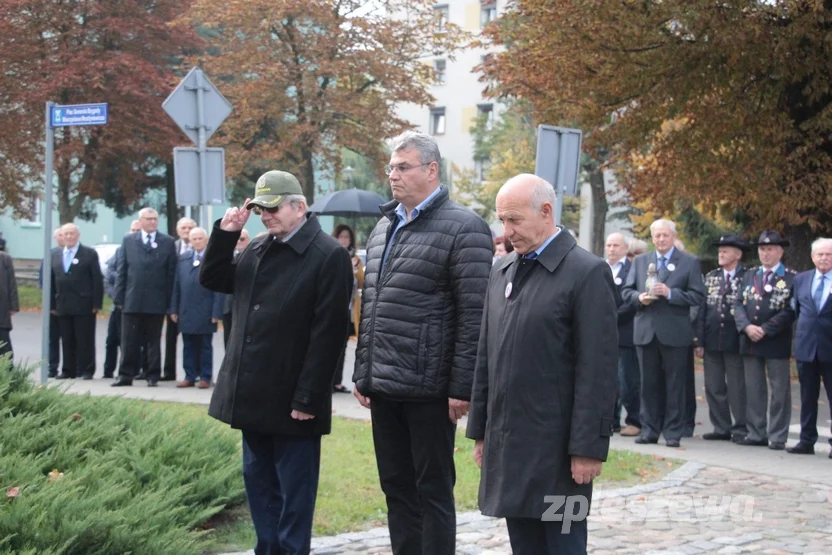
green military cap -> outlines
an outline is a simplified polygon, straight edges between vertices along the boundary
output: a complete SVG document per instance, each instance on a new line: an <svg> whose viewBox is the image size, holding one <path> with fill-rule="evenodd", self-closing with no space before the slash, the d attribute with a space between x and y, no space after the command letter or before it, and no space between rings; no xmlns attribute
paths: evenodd
<svg viewBox="0 0 832 555"><path fill-rule="evenodd" d="M283 171L274 170L264 173L258 180L255 187L255 197L247 204L246 209L251 210L253 206L257 205L263 208L272 208L278 206L283 199L288 195L302 195L303 193L301 186L296 178L289 173Z"/></svg>

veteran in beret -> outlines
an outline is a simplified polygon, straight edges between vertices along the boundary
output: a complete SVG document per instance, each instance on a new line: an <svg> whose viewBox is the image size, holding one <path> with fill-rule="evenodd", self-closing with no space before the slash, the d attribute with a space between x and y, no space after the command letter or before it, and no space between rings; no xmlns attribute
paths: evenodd
<svg viewBox="0 0 832 555"><path fill-rule="evenodd" d="M744 252L750 250L750 246L737 235L726 235L711 245L718 248L719 267L705 275L706 298L698 313L696 323L696 334L699 344L696 350L696 355L704 359L705 390L713 432L703 434L704 440L732 440L737 443L746 437L746 391L743 361L739 352L740 336L734 317L737 294L741 291L741 284L745 270L741 261Z"/></svg>
<svg viewBox="0 0 832 555"><path fill-rule="evenodd" d="M790 243L775 231L763 231L756 244L761 265L745 270L735 302L735 323L740 334L740 353L743 357L746 388L746 413L747 437L739 444L751 446L766 446L775 450L783 450L787 440L791 414L790 360L794 314L791 304L792 287L796 272L782 264L784 249ZM769 386L771 390L769 408Z"/></svg>

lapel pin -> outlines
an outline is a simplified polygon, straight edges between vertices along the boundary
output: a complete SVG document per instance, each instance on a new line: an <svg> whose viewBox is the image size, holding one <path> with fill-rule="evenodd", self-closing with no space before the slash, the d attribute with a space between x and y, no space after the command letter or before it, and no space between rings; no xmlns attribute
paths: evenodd
<svg viewBox="0 0 832 555"><path fill-rule="evenodd" d="M765 284L764 288L765 292L770 293L772 290L773 289L771 285L769 284Z"/></svg>
<svg viewBox="0 0 832 555"><path fill-rule="evenodd" d="M200 261L195 259L192 266L197 267L200 265Z"/></svg>
<svg viewBox="0 0 832 555"><path fill-rule="evenodd" d="M505 292L505 298L509 298L511 294L512 290L512 284L513 283L509 282L506 287Z"/></svg>
<svg viewBox="0 0 832 555"><path fill-rule="evenodd" d="M158 245L157 244L155 241L151 243L151 247L154 249L156 249Z"/></svg>
<svg viewBox="0 0 832 555"><path fill-rule="evenodd" d="M76 258L75 257L72 261L72 264L78 264L79 262L80 261Z"/></svg>
<svg viewBox="0 0 832 555"><path fill-rule="evenodd" d="M676 268L674 264L672 263L671 263L667 265L667 267L668 271L672 272L675 271Z"/></svg>
<svg viewBox="0 0 832 555"><path fill-rule="evenodd" d="M617 285L621 285L622 281L623 280L619 277L617 277L614 279L614 283Z"/></svg>

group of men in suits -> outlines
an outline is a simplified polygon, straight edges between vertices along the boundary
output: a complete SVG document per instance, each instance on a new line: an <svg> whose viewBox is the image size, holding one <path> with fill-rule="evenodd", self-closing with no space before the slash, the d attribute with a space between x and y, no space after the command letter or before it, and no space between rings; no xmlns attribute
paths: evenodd
<svg viewBox="0 0 832 555"><path fill-rule="evenodd" d="M691 436L690 415L693 371L690 362L691 352L704 359L705 389L713 431L703 434L705 440L724 440L747 446L766 446L774 450L786 449L791 413L790 360L792 356L793 323L797 320L794 349L801 389L801 441L786 451L797 454L812 454L818 437L816 425L821 380L832 403L832 306L827 303L832 275L832 240L820 238L811 246L815 269L799 274L783 264L784 247L790 244L775 231L765 231L751 245L735 235L722 236L717 242L719 267L702 277L698 259L677 247L675 223L661 219L651 224L651 235L656 249L627 260L627 242L620 233L607 238L606 255L619 293L619 389L615 418L621 435L636 436L636 443L657 443L662 434L668 446L679 447L682 438ZM753 267L742 266L742 255L756 246L761 265ZM620 428L621 406L626 410L625 428Z"/></svg>

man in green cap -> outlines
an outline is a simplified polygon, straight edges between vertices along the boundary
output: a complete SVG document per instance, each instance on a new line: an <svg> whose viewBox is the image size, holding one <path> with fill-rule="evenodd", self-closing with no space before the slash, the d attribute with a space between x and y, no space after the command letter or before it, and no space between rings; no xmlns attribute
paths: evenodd
<svg viewBox="0 0 832 555"><path fill-rule="evenodd" d="M232 312L233 325L208 414L242 431L244 483L257 536L256 553L309 553L319 473L321 436L330 433L332 381L346 338L353 281L351 260L347 250L323 230L315 216L307 212L307 201L295 176L281 171L268 171L257 181L254 199L247 199L242 208L232 208L215 224L201 268L200 281L205 288L233 295ZM252 211L260 217L269 234L254 239L234 261L235 246Z"/></svg>

